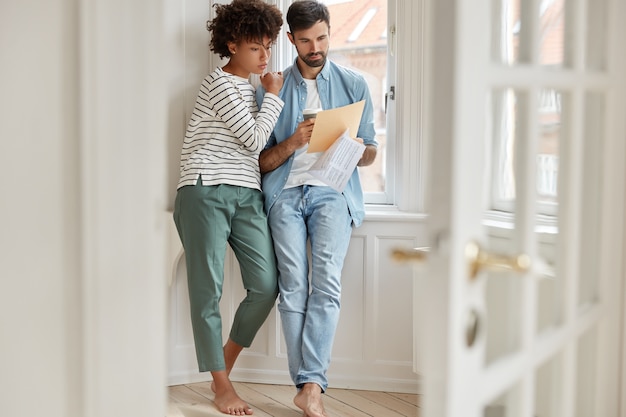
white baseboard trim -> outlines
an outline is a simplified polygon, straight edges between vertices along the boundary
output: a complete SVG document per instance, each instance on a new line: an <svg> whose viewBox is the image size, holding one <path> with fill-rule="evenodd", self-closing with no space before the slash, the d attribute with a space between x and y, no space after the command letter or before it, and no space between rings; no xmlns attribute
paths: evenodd
<svg viewBox="0 0 626 417"><path fill-rule="evenodd" d="M329 388L393 392L415 394L421 393L421 377L416 374L415 379L373 378L366 378L347 375L333 375L332 372L329 376ZM246 369L234 369L231 374L231 379L237 382L241 382L284 385L292 385L292 381L288 375L287 371L274 371ZM201 373L196 370L190 370L187 372L183 372L168 376L168 386L170 386L210 381L212 375L208 372Z"/></svg>

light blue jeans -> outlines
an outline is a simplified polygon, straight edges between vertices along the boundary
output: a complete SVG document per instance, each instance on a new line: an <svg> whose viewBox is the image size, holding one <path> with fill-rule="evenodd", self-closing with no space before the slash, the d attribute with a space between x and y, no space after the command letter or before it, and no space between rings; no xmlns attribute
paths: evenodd
<svg viewBox="0 0 626 417"><path fill-rule="evenodd" d="M344 196L328 187L306 186L284 189L270 211L269 218L279 273L279 310L287 349L289 372L294 383L299 389L305 383L317 383L325 392L328 385L327 374L335 332L339 318L341 289L341 273L351 234L351 218ZM307 252L307 240L310 245L310 281L309 276L309 258Z"/></svg>

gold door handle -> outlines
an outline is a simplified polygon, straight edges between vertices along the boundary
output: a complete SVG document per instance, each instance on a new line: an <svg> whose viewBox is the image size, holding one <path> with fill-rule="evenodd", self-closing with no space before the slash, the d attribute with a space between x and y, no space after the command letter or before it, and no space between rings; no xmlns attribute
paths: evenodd
<svg viewBox="0 0 626 417"><path fill-rule="evenodd" d="M414 248L409 250L405 249L393 249L391 255L392 259L398 262L423 263L427 260L427 256L429 249L428 247L421 247L419 248Z"/></svg>
<svg viewBox="0 0 626 417"><path fill-rule="evenodd" d="M523 273L530 269L531 261L530 257L526 254L510 255L491 253L482 249L478 243L472 241L466 245L466 257L469 263L469 276L471 280L475 279L480 271L484 269L491 270L510 270Z"/></svg>

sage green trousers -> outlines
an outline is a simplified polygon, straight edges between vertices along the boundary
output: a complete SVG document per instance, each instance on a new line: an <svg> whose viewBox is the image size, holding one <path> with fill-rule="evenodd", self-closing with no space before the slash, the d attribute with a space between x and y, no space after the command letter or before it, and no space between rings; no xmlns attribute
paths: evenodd
<svg viewBox="0 0 626 417"><path fill-rule="evenodd" d="M230 185L204 186L199 183L194 186L184 186L178 190L175 202L174 219L184 249L186 262L192 325L197 359L200 372L225 370L223 350L222 323L219 303L221 298L224 276L224 262L227 244L231 247L238 261L246 295L237 308L229 338L245 348L250 346L258 330L263 324L275 303L278 292L276 263L270 231L263 208L262 193L258 190Z"/></svg>

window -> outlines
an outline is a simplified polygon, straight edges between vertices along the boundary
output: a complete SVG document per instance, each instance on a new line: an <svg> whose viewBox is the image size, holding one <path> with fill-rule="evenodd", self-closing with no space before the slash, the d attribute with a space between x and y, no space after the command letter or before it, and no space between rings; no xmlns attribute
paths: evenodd
<svg viewBox="0 0 626 417"><path fill-rule="evenodd" d="M520 132L519 121L523 124L528 112L533 110L528 108L528 93L508 89L495 92L492 97L492 109L493 119L492 136L494 140L494 148L492 162L493 169L495 173L492 188L492 209L505 212L513 212L516 194L515 161L515 140L523 140L523 132ZM539 141L537 145L536 166L536 187L539 213L546 215L555 215L556 211L559 159L559 147L561 141L562 101L562 94L555 89L542 89L537 100L538 104Z"/></svg>
<svg viewBox="0 0 626 417"><path fill-rule="evenodd" d="M388 90L386 83L388 67L387 62L387 0L321 0L328 5L331 17L331 43L329 58L340 64L358 71L364 76L368 83L374 106L375 127L379 144L377 158L371 166L359 168L362 184L368 203L391 203L387 197L386 189L393 185L388 183L390 176L386 174L387 126L385 110L385 95Z"/></svg>
<svg viewBox="0 0 626 417"><path fill-rule="evenodd" d="M561 143L565 140L562 123L567 114L569 99L568 93L546 86L535 92L511 90L495 91L491 96L492 112L492 136L494 143L492 158L492 210L509 213L513 212L516 193L515 158L516 140L526 140L523 128L528 117L532 114L539 130L535 170L537 201L537 208L540 215L555 216L557 212L559 153ZM546 68L569 65L569 57L565 54L564 35L565 31L564 14L564 0L540 0L537 12L540 34L536 63ZM494 43L493 58L505 65L516 65L533 61L528 53L519 52L529 50L528 39L520 29L521 19L524 14L522 1L518 0L504 0L496 12L500 14L499 41ZM529 103L536 103L531 109Z"/></svg>

